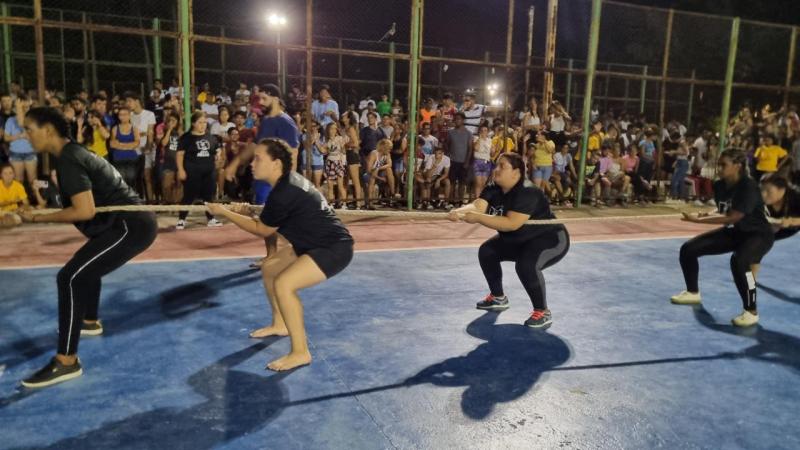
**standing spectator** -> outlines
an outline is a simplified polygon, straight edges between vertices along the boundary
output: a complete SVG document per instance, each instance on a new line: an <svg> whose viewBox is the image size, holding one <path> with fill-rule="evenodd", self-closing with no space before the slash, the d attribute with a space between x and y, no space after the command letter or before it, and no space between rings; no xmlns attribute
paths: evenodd
<svg viewBox="0 0 800 450"><path fill-rule="evenodd" d="M212 124L217 122L219 119L219 107L216 101L216 96L211 92L206 92L200 109L206 113L207 120Z"/></svg>
<svg viewBox="0 0 800 450"><path fill-rule="evenodd" d="M359 102L358 109L361 113L362 112L366 110L371 106L374 109L376 106L375 102L371 97L371 93L367 93L365 97Z"/></svg>
<svg viewBox="0 0 800 450"><path fill-rule="evenodd" d="M437 136L440 141L445 142L449 132L454 126L456 114L458 112L453 101L452 93L446 92L443 97L442 104L441 104L436 122L437 130Z"/></svg>
<svg viewBox="0 0 800 450"><path fill-rule="evenodd" d="M385 137L383 133L377 125L377 113L371 112L367 115L368 121L368 125L362 128L359 135L360 147L360 156L364 162L370 153L377 148L378 141Z"/></svg>
<svg viewBox="0 0 800 450"><path fill-rule="evenodd" d="M397 124L394 128L391 138L392 142L392 148L391 155L393 163L392 167L395 178L395 198L401 198L400 191L404 183L403 178L405 174L405 162L407 158L408 132L407 133L408 121Z"/></svg>
<svg viewBox="0 0 800 450"><path fill-rule="evenodd" d="M312 117L319 123L321 127L326 127L329 123L339 121L339 112L338 103L331 98L328 85L322 85L319 91L319 99L314 101L312 104Z"/></svg>
<svg viewBox="0 0 800 450"><path fill-rule="evenodd" d="M423 103L423 105L419 112L420 116L419 127L422 128L425 124L429 124L432 126L434 119L438 112L434 107L434 102L432 98L427 98Z"/></svg>
<svg viewBox="0 0 800 450"><path fill-rule="evenodd" d="M111 136L110 132L103 122L102 115L98 112L93 110L89 112L87 121L79 121L79 128L77 136L77 142L85 146L90 151L102 158L107 159L108 155L107 141Z"/></svg>
<svg viewBox="0 0 800 450"><path fill-rule="evenodd" d="M150 93L149 98L153 99L155 102L159 102L163 101L165 96L167 92L163 90L163 85L162 80L158 79L154 80L153 88Z"/></svg>
<svg viewBox="0 0 800 450"><path fill-rule="evenodd" d="M776 144L775 136L771 134L766 134L763 139L763 145L756 149L754 156L756 163L755 179L760 180L764 175L776 172L782 160L788 156L788 152Z"/></svg>
<svg viewBox="0 0 800 450"><path fill-rule="evenodd" d="M321 143L320 150L326 157L324 164L324 170L327 181L327 198L329 203L333 204L335 208L339 208L343 204L347 202L347 192L344 183L347 162L346 159L346 145L349 138L338 134L338 123L332 122L325 128L324 137ZM339 201L335 201L334 188L334 183L338 189Z"/></svg>
<svg viewBox="0 0 800 450"><path fill-rule="evenodd" d="M487 182L493 170L492 163L492 138L489 137L489 130L488 126L484 124L479 127L479 132L474 141L473 146L474 161L473 165L474 177L474 198L479 198L481 193Z"/></svg>
<svg viewBox="0 0 800 450"><path fill-rule="evenodd" d="M533 158L533 182L538 188L543 189L546 194L549 190L549 181L553 172L553 165L555 149L555 143L549 139L544 131L539 131L536 135L536 140Z"/></svg>
<svg viewBox="0 0 800 450"><path fill-rule="evenodd" d="M246 83L244 82L239 82L239 87L236 91L235 94L235 98L240 100L249 101L251 94L250 90L248 88Z"/></svg>
<svg viewBox="0 0 800 450"><path fill-rule="evenodd" d="M322 178L324 165L324 156L321 148L322 146L320 128L318 122L312 122L303 135L300 144L303 150L301 151L299 165L302 171L308 179L312 181L317 189L321 191ZM311 149L311 168L308 167L308 153L309 141Z"/></svg>
<svg viewBox="0 0 800 450"><path fill-rule="evenodd" d="M567 207L573 206L568 200L572 195L572 189L576 180L577 182L577 175L572 158L569 152L569 146L565 143L558 152L553 155L553 184L561 202Z"/></svg>
<svg viewBox="0 0 800 450"><path fill-rule="evenodd" d="M523 131L530 136L534 136L542 126L542 122L539 114L537 100L533 97L529 98L528 110L522 117L522 123Z"/></svg>
<svg viewBox="0 0 800 450"><path fill-rule="evenodd" d="M431 134L431 124L426 123L421 126L421 134L418 136L420 144L420 151L426 156L433 155L435 148L439 147L439 141L436 137Z"/></svg>
<svg viewBox="0 0 800 450"><path fill-rule="evenodd" d="M386 115L392 115L392 104L388 101L388 97L385 93L381 95L381 100L377 103L376 108L378 114L382 117Z"/></svg>
<svg viewBox="0 0 800 450"><path fill-rule="evenodd" d="M220 106L228 106L232 105L232 100L228 92L228 88L224 86L220 89L220 93L217 97L217 101Z"/></svg>
<svg viewBox="0 0 800 450"><path fill-rule="evenodd" d="M108 103L107 98L97 95L92 98L91 105L91 109L97 111L102 117L103 122L106 128L109 129L115 125L116 121L113 115L108 112Z"/></svg>
<svg viewBox="0 0 800 450"><path fill-rule="evenodd" d="M375 114L378 118L374 103L368 103L366 109L362 111L362 113L360 117L359 122L362 127L366 127L369 126L368 117L371 114Z"/></svg>
<svg viewBox="0 0 800 450"><path fill-rule="evenodd" d="M25 115L30 108L31 103L27 96L20 94L15 102L15 116L9 117L4 126L4 140L9 143L9 160L14 169L16 179L21 182L25 179L28 183L31 190L36 179L37 169L37 157L23 127Z"/></svg>
<svg viewBox="0 0 800 450"><path fill-rule="evenodd" d="M449 174L452 187L452 191L454 195L450 207L454 206L459 207L462 205L467 188L468 170L471 164L471 159L473 152L473 138L472 134L464 125L465 118L464 114L459 112L455 114L454 122L456 126L448 132L446 143L446 151L451 162Z"/></svg>
<svg viewBox="0 0 800 450"><path fill-rule="evenodd" d="M564 144L565 138L565 133L567 122L571 120L570 116L559 102L553 99L550 106L549 111L550 116L548 121L549 139L553 141L555 145L559 147Z"/></svg>
<svg viewBox="0 0 800 450"><path fill-rule="evenodd" d="M670 197L674 200L679 200L683 198L683 189L685 180L689 170L689 163L688 159L689 155L689 151L688 146L685 140L680 139L678 146L675 150L671 150L666 152L675 158L674 169L671 180L670 189Z"/></svg>
<svg viewBox="0 0 800 450"><path fill-rule="evenodd" d="M393 116L395 120L399 120L403 114L403 109L399 99L394 99L393 103L392 104L391 113Z"/></svg>
<svg viewBox="0 0 800 450"><path fill-rule="evenodd" d="M483 121L483 117L486 107L475 103L475 94L471 92L466 92L463 99L463 103L461 111L465 117L465 127L474 135L476 135L479 127Z"/></svg>
<svg viewBox="0 0 800 450"><path fill-rule="evenodd" d="M15 115L13 100L10 94L2 94L0 97L0 163L4 164L4 163L8 162L9 150L4 138L4 127L9 118Z"/></svg>
<svg viewBox="0 0 800 450"><path fill-rule="evenodd" d="M153 185L153 169L155 161L154 135L154 130L156 123L155 116L153 112L143 108L141 99L134 92L129 92L124 95L125 103L131 113L131 122L138 132L139 142L137 152L140 156L140 166L145 186L144 196L147 201L155 201ZM130 187L137 187L136 183Z"/></svg>
<svg viewBox="0 0 800 450"><path fill-rule="evenodd" d="M191 121L192 129L180 137L176 157L178 173L178 180L184 183L184 193L181 205L190 205L196 200L201 199L206 202L213 202L216 188L216 183L214 173L216 166L215 160L218 156L221 146L219 140L207 131L207 120L204 112L198 110L192 114ZM180 211L176 229L181 230L185 228L188 211ZM223 225L214 216L206 211L207 227L218 227Z"/></svg>
<svg viewBox="0 0 800 450"><path fill-rule="evenodd" d="M492 159L493 163L497 164L497 160L504 154L515 152L516 146L511 136L512 132L501 125L503 124L498 124L495 132L492 138Z"/></svg>
<svg viewBox="0 0 800 450"><path fill-rule="evenodd" d="M388 138L390 139L394 132L394 127L391 115L386 114L381 116L381 123L379 127L382 133L384 138Z"/></svg>
<svg viewBox="0 0 800 450"><path fill-rule="evenodd" d="M233 122L229 122L231 117L229 108L226 106L220 106L218 110L219 116L218 114L219 120L213 123L211 127L211 133L219 138L223 142L227 143L229 130L236 126Z"/></svg>
<svg viewBox="0 0 800 450"><path fill-rule="evenodd" d="M111 129L111 157L112 163L128 186L132 187L137 185L137 164L139 156L137 150L139 147L140 138L138 129L131 122L131 113L127 106L123 106L119 108L117 116L120 122Z"/></svg>
<svg viewBox="0 0 800 450"><path fill-rule="evenodd" d="M173 78L169 88L167 89L167 93L173 97L179 99L183 98L182 97L182 88L179 83L177 78Z"/></svg>
<svg viewBox="0 0 800 450"><path fill-rule="evenodd" d="M0 165L0 213L5 212L12 212L21 207L25 207L29 206L28 197L23 185L19 181L15 180L15 172L12 166L8 164Z"/></svg>
<svg viewBox="0 0 800 450"><path fill-rule="evenodd" d="M363 201L363 192L360 175L361 163L360 151L361 145L360 138L360 134L357 128L357 123L351 114L343 114L340 120L339 133L346 138L346 158L348 169L348 175L353 185L354 193L354 201L351 206L354 209L359 207L359 202Z"/></svg>
<svg viewBox="0 0 800 450"><path fill-rule="evenodd" d="M162 200L167 204L177 204L180 200L182 196L182 188L177 179L177 158L178 142L182 132L180 117L175 111L169 111L166 116L164 122L157 129L158 149L159 147L158 158L160 163L161 171Z"/></svg>

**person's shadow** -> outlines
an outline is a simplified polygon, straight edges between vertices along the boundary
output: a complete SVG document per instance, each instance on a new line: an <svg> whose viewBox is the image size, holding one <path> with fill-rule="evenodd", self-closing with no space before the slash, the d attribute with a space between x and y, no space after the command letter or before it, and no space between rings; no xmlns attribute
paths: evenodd
<svg viewBox="0 0 800 450"><path fill-rule="evenodd" d="M105 327L104 336L112 336L132 332L164 320L176 320L205 309L214 308L220 305L217 301L217 295L220 291L256 281L261 278L260 271L252 269L247 269L198 282L182 285L155 295L155 302L148 299L131 301L123 290L119 291L112 298L101 300L101 319ZM11 341L0 345L0 355L13 355L0 361L0 365L7 370L43 354L54 351L57 342L56 323L55 319L53 332Z"/></svg>
<svg viewBox="0 0 800 450"><path fill-rule="evenodd" d="M171 449L189 448L196 449L210 449L262 428L279 415L287 403L287 391L281 383L291 371L268 375L235 370L235 366L247 360L278 339L273 338L255 344L227 356L191 375L187 382L196 393L205 398L203 402L187 408L163 407L104 424L99 428L71 437L41 448L52 449L72 449L95 448L118 449L124 448Z"/></svg>
<svg viewBox="0 0 800 450"><path fill-rule="evenodd" d="M784 292L778 290L761 284L762 283L756 283L757 287L761 290L780 300L795 304L800 305L800 297L792 297Z"/></svg>
<svg viewBox="0 0 800 450"><path fill-rule="evenodd" d="M693 307L694 317L701 325L712 330L738 336L742 336L754 339L756 343L737 354L745 357L783 365L800 373L800 338L787 334L766 329L759 325L744 328L731 325L717 323L712 315L702 305Z"/></svg>
<svg viewBox="0 0 800 450"><path fill-rule="evenodd" d="M467 328L468 335L487 341L466 355L451 358L428 367L401 383L407 386L429 383L439 386L467 386L461 398L461 407L465 415L473 419L481 419L487 417L499 403L509 402L521 397L533 387L543 374L563 364L570 358L571 352L565 341L558 337L545 331L532 329L518 324L496 324L498 313L489 312L472 321Z"/></svg>

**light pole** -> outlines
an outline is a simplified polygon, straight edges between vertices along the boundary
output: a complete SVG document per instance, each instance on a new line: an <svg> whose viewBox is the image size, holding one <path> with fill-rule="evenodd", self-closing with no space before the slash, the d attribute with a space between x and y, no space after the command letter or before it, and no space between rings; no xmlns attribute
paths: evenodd
<svg viewBox="0 0 800 450"><path fill-rule="evenodd" d="M281 13L276 13L272 12L267 17L267 24L276 31L276 44L278 45L277 52L277 67L279 86L282 95L285 95L286 89L286 66L284 58L286 56L280 47L281 43L281 30L287 25L287 17Z"/></svg>

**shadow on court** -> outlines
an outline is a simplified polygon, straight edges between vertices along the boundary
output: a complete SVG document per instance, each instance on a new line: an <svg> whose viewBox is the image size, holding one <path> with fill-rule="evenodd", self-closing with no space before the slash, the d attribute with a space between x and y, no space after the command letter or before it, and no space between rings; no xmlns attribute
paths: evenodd
<svg viewBox="0 0 800 450"><path fill-rule="evenodd" d="M196 312L218 306L215 300L220 291L260 280L261 276L259 270L247 269L222 276L211 278L204 281L179 286L155 295L156 301L142 300L132 301L123 289L116 292L114 298L101 298L100 315L105 329L103 334L107 337L129 333L165 320L175 320ZM7 370L46 353L55 352L57 343L57 316L52 317L52 332L32 337L19 339L0 345L0 355L13 355L0 361L0 366L4 366ZM6 405L0 401L0 408Z"/></svg>
<svg viewBox="0 0 800 450"><path fill-rule="evenodd" d="M757 283L758 289L762 290L768 294L780 300L795 304L800 305L800 297L793 297L783 292L773 288Z"/></svg>
<svg viewBox="0 0 800 450"><path fill-rule="evenodd" d="M82 449L86 448L129 449L210 449L262 428L279 414L287 403L287 394L281 382L292 372L284 372L268 376L236 370L234 367L247 360L278 339L272 339L252 345L225 357L206 367L189 377L188 383L196 393L204 398L203 402L187 408L160 408L131 416L122 420L106 423L102 427L40 448L51 449Z"/></svg>
<svg viewBox="0 0 800 450"><path fill-rule="evenodd" d="M709 329L733 335L747 337L757 341L754 345L734 354L739 357L749 358L782 365L800 373L800 338L787 334L765 329L760 325L745 328L733 326L732 324L723 324L717 323L712 315L701 306L695 306L693 310L695 318L699 323Z"/></svg>

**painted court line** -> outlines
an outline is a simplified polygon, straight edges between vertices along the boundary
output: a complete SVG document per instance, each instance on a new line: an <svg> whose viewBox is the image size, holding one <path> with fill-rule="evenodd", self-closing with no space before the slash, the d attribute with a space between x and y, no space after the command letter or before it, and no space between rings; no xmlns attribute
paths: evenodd
<svg viewBox="0 0 800 450"><path fill-rule="evenodd" d="M221 256L186 258L151 259L140 261L133 261L128 264L166 263L173 262L208 261L215 261L262 258L264 256L263 252L258 253L230 256ZM572 241L571 245L619 242L651 241L688 239L696 235L691 233L691 235L651 237L618 238L593 239ZM480 244L471 244L467 245L451 245L416 247L370 249L355 250L355 253L371 253L412 251L446 249L455 249L478 248ZM62 267L64 264L41 264L39 265L16 266L10 267L0 267L0 272L6 271L53 268Z"/></svg>

